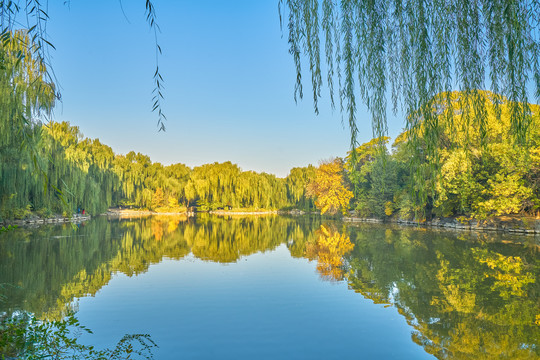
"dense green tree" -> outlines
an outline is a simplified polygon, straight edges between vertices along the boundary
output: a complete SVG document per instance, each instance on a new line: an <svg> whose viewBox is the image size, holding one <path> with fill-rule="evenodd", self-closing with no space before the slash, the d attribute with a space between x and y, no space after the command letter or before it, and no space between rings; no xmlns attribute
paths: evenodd
<svg viewBox="0 0 540 360"><path fill-rule="evenodd" d="M469 123L466 118L473 115L467 113L472 110L459 107L461 99L465 94L457 92L447 95L457 103L452 110L443 106L444 102L435 103L439 108L438 120L442 130L439 135L439 148L440 169L435 179L435 192L434 210L436 214L470 214L480 217L518 213L534 213L539 207L539 191L537 182L532 179L538 178L540 135L540 108L536 105L528 105L532 121L529 125L529 143L525 146L515 143L509 135L512 126L511 109L515 105L507 99L488 92L483 92L487 135L483 135L481 129Z"/></svg>
<svg viewBox="0 0 540 360"><path fill-rule="evenodd" d="M514 214L536 214L540 208L539 170L540 166L540 108L536 105L529 105L532 121L529 125L528 145L517 144L509 135L511 127L511 102L505 98L488 92L483 92L487 135L481 133L482 129L467 121L474 109L460 107L460 103L468 102L459 98L469 96L461 91L439 97L432 104L433 117L438 119L439 125L436 150L429 154L425 140L428 124L419 121L416 131L417 141L411 141L407 132L400 134L394 143L392 153L388 155L385 144L388 138L374 139L356 149L356 163L350 152L347 158L348 176L355 189L354 207L360 215L381 217L395 215L406 218L414 217L428 219L433 216L469 216L480 218L497 215ZM455 103L452 108L447 108L445 100L449 96Z"/></svg>
<svg viewBox="0 0 540 360"><path fill-rule="evenodd" d="M9 212L16 209L25 209L30 206L28 195L35 182L35 176L27 176L27 173L39 172L41 164L37 160L37 150L34 142L28 140L40 136L40 128L32 126L41 113L49 114L54 104L55 96L55 89L44 73L46 68L34 55L35 45L25 30L3 32L0 40L0 131L1 135L0 140L0 208L2 213ZM20 151L24 144L29 151Z"/></svg>
<svg viewBox="0 0 540 360"><path fill-rule="evenodd" d="M314 109L318 115L318 103L323 85L323 70L326 66L326 82L332 106L337 102L340 110L348 121L351 134L351 148L355 149L358 130L357 113L362 103L369 110L374 136L379 139L387 134L387 110L391 104L394 114L402 113L406 124L406 136L411 144L412 156L410 167L416 172L409 194L401 196L409 203L407 213L430 217L435 195L436 177L442 161L439 152L440 135L444 130L437 109L461 108L465 115L461 119L462 123L477 129L483 143L488 143L489 99L496 103L508 100L507 118L509 122L505 136L522 145L530 143L531 125L539 114L533 114L529 99L540 99L540 2L525 0L472 1L466 0L433 1L415 0L338 1L326 0L279 0L280 23L287 25L289 49L296 68L295 100L303 97L303 67L308 67L311 80ZM531 197L520 188L516 175L502 174L498 180L493 180L492 191L509 194L524 200ZM448 125L456 119L446 111ZM464 96L452 97L454 90L460 91ZM516 209L520 206L515 202L509 209ZM488 96L485 90L489 88L493 91ZM494 114L498 118L502 114L497 110ZM428 156L428 163L421 163Z"/></svg>
<svg viewBox="0 0 540 360"><path fill-rule="evenodd" d="M402 163L389 156L386 145L390 137L374 138L368 142L363 144L355 149L355 157L352 151L348 152L345 165L348 171L349 178L354 187L354 196L353 207L358 214L365 217L374 216L381 218L392 215L395 208L394 195L401 190L405 186L404 179L404 175L406 171Z"/></svg>
<svg viewBox="0 0 540 360"><path fill-rule="evenodd" d="M307 167L296 167L290 170L290 172L286 179L287 192L289 200L298 207L305 210L309 210L314 208L314 202L312 197L307 194L307 185L315 178L315 169L311 164Z"/></svg>
<svg viewBox="0 0 540 360"><path fill-rule="evenodd" d="M48 180L51 190L57 189L61 190L66 201L62 210L70 213L82 208L92 214L97 214L105 211L116 197L118 186L118 177L114 170L114 154L111 148L102 144L97 140L84 139L78 128L65 123L51 123L44 129L42 158L49 158L47 172ZM43 205L58 211L53 201ZM38 199L33 200L37 203Z"/></svg>
<svg viewBox="0 0 540 360"><path fill-rule="evenodd" d="M103 213L110 206L127 206L164 212L182 212L189 206L197 205L200 210L232 209L274 210L286 208L298 208L309 209L313 207L313 200L306 193L306 185L315 172L313 167L294 169L286 179L278 178L273 175L242 170L231 162L207 164L191 169L182 163L166 166L152 162L149 157L132 151L125 155L115 155L111 148L96 140L84 138L79 129L68 124L51 122L46 126L28 124L28 131L34 131L33 141L38 145L34 155L28 147L20 148L15 143L2 148L3 161L1 165L2 173L7 175L1 179L0 218L25 218L33 208L43 217L56 213L70 214L83 209L92 214Z"/></svg>

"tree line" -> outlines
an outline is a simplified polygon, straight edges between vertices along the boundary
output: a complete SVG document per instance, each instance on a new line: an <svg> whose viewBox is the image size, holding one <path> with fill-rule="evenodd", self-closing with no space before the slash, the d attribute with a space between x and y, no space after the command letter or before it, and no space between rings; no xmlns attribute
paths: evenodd
<svg viewBox="0 0 540 360"><path fill-rule="evenodd" d="M0 218L25 218L32 210L45 217L55 213L69 214L84 209L91 214L101 213L111 206L128 206L167 212L178 212L196 204L203 211L223 208L262 209L280 209L295 208L310 210L316 205L322 213L354 210L358 215L384 217L391 216L425 218L433 216L485 216L522 213L534 214L540 210L540 111L538 105L520 103L488 91L465 92L442 92L408 115L407 121L415 125L397 137L390 151L387 137L379 137L358 147L343 159L336 159L316 169L312 166L293 169L284 180L269 174L244 171L231 162L207 164L192 169L182 164L166 166L152 162L148 156L133 152L120 156L98 140L85 139L78 129L66 123L40 122L50 114L56 99L56 88L47 75L45 65L36 55L33 42L24 30L6 32L0 42L2 66L0 77ZM515 126L516 108L522 109L527 131L525 138L517 139L511 135ZM479 127L472 118L483 122Z"/></svg>
<svg viewBox="0 0 540 360"><path fill-rule="evenodd" d="M392 217L426 219L433 217L462 216L480 218L510 214L538 215L540 207L540 109L538 105L529 104L530 112L526 143L517 142L509 133L512 126L511 108L519 105L488 91L483 91L481 95L486 111L484 129L474 125L468 119L476 114L474 108L460 106L470 101L466 92L455 92L439 95L426 105L438 123L435 137L429 123L424 122L422 116L429 110L423 109L412 116L417 116L415 132L418 139L412 142L407 131L398 136L390 147L388 137L379 137L361 145L343 159L338 158L320 165L316 172L315 181L308 186L308 193L318 198L316 204L322 211L331 213L352 211L359 216L385 218ZM435 151L428 151L428 135L430 144L436 144ZM445 101L452 98L453 107L448 107Z"/></svg>
<svg viewBox="0 0 540 360"><path fill-rule="evenodd" d="M207 164L192 169L181 163L168 166L152 162L149 157L139 153L131 152L125 155L118 155L97 139L85 139L78 128L65 123L49 122L58 95L32 30L11 30L7 28L0 37L0 126L0 219L22 219L34 212L45 218L56 213L68 215L80 211L95 214L101 213L111 206L127 206L153 210L178 212L195 205L204 210L213 210L222 208L263 209L271 210L291 207L309 209L313 208L313 200L306 196L305 186L314 170L311 166L293 169L287 179L280 179L273 175L242 170L231 162Z"/></svg>
<svg viewBox="0 0 540 360"><path fill-rule="evenodd" d="M322 163L316 168L312 166L293 168L285 179L270 174L242 171L239 166L230 162L207 164L191 168L183 164L163 165L140 153L117 154L97 139L84 138L79 129L65 122L48 124L28 123L0 147L0 218L23 218L33 211L44 217L57 213L71 214L82 209L91 214L102 213L112 206L131 207L164 212L182 212L192 205L203 211L222 209L271 210L295 208L310 211L317 207L322 213L353 212L358 216L386 218L391 217L427 219L434 217L463 216L480 218L508 214L537 214L540 208L540 106L530 105L532 111L527 144L517 143L507 134L511 126L509 110L513 103L484 91L487 111L486 134L480 134L481 130L464 120L467 110L459 106L465 93L453 92L450 96L455 99L455 106L449 109L435 98L429 105L437 117L442 131L438 132L436 152L423 151L424 122L418 121L418 141L409 142L407 132L400 134L390 148L388 137L376 138L356 148L345 157ZM24 134L31 134L31 141L21 147Z"/></svg>
<svg viewBox="0 0 540 360"><path fill-rule="evenodd" d="M33 211L44 217L57 213L71 214L83 209L90 214L102 213L112 206L131 207L164 212L182 212L192 205L201 210L231 209L272 210L288 208L314 209L314 203L304 190L314 171L314 167L293 168L287 178L279 178L271 174L242 171L239 166L230 162L207 164L192 168L182 164L163 165L152 161L145 155L133 152L123 155L115 154L109 146L103 144L97 139L84 138L77 126L70 126L67 122L58 123L52 122L46 125L34 124L25 124L25 131L32 133L32 146L22 146L16 142L0 148L0 218L23 218Z"/></svg>

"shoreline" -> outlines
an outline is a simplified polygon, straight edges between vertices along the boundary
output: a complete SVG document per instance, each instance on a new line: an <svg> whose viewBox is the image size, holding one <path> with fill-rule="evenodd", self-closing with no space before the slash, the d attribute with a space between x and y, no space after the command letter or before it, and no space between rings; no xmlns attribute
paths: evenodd
<svg viewBox="0 0 540 360"><path fill-rule="evenodd" d="M457 218L436 218L430 221L421 221L398 219L365 218L353 216L347 216L339 219L346 223L368 223L389 224L408 227L437 228L459 231L484 232L497 232L524 235L540 235L540 219L530 217L508 216L501 216L484 220L465 220ZM0 223L1 227L14 226L38 226L47 224L78 223L89 220L93 217L89 215L73 214L70 218L58 215L48 218L31 217L27 219L11 220L5 220ZM155 212L146 210L110 209L99 216L127 218L153 216L178 216L195 217L197 213L185 211L179 212ZM282 215L297 216L308 215L304 211L294 210L285 211L277 210L253 211L239 211L215 210L211 211L199 212L219 216L251 216Z"/></svg>
<svg viewBox="0 0 540 360"><path fill-rule="evenodd" d="M90 215L73 214L71 217L66 217L58 215L48 218L44 218L34 217L26 219L9 220L5 220L0 222L0 226L6 227L9 226L32 226L36 225L36 226L48 224L71 223L80 223L91 219Z"/></svg>
<svg viewBox="0 0 540 360"><path fill-rule="evenodd" d="M221 216L242 215L276 215L282 213L278 210L250 211L238 211L220 210L216 210L193 212L184 211L180 212L156 212L148 210L130 210L126 209L121 210L115 209L109 209L106 213L100 214L106 216L132 216L130 217L139 216L156 216L165 215L167 216L182 215L190 217L194 216L198 213L204 213Z"/></svg>
<svg viewBox="0 0 540 360"><path fill-rule="evenodd" d="M499 232L523 235L533 235L540 234L540 219L529 218L525 217L516 217L503 216L484 220L469 220L461 221L455 218L437 218L431 221L420 221L397 219L390 219L386 220L374 218L343 217L343 222L354 223L362 222L367 223L393 224L403 226L411 226L427 228L443 228L449 230L491 232Z"/></svg>
<svg viewBox="0 0 540 360"><path fill-rule="evenodd" d="M256 211L237 211L239 212L224 210L213 210L206 212L209 214L221 216L225 216L244 215L255 215L253 216L262 215L278 215L279 211L278 210Z"/></svg>
<svg viewBox="0 0 540 360"><path fill-rule="evenodd" d="M184 216L191 217L196 216L194 212L183 211L179 212L156 212L148 210L119 209L108 209L107 212L100 214L100 216L115 217L137 217L154 216L158 216L162 215L167 216Z"/></svg>

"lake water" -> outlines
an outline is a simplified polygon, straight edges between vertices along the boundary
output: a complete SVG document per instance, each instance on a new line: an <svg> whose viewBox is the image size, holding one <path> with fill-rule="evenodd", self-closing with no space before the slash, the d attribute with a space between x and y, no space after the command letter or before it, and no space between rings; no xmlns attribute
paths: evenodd
<svg viewBox="0 0 540 360"><path fill-rule="evenodd" d="M95 333L83 336L83 342L111 348L125 333L148 333L160 347L154 352L156 359L287 359L348 358L379 359L540 359L540 288L539 284L540 260L538 238L487 233L477 234L364 224L352 225L306 217L291 218L278 216L221 218L201 215L196 218L174 217L151 217L135 219L108 219L101 216L74 229L71 225L46 226L0 234L0 284L13 284L2 289L7 301L0 302L0 312L29 311L42 318L59 319L72 308L81 322Z"/></svg>

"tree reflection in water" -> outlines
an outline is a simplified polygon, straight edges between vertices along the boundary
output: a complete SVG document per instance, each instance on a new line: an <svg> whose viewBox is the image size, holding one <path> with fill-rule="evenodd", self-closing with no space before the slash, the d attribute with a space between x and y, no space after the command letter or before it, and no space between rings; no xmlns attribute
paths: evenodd
<svg viewBox="0 0 540 360"><path fill-rule="evenodd" d="M374 226L361 226L350 231L355 247L350 262L349 286L376 303L393 304L415 330L412 335L413 340L439 359L531 359L539 357L539 327L537 322L539 311L539 285L536 280L539 274L538 246L532 238L516 237L505 243L498 234L460 234L410 229L391 229Z"/></svg>
<svg viewBox="0 0 540 360"><path fill-rule="evenodd" d="M347 226L334 222L322 224L319 217L292 218L276 216L246 217L221 217L199 216L195 218L162 216L131 220L98 218L75 231L69 225L26 230L0 234L0 284L14 284L3 288L5 301L0 304L3 314L25 309L41 318L58 319L70 308L75 307L73 299L94 294L108 283L113 273L120 272L130 276L146 272L149 266L166 258L179 260L189 254L206 261L232 263L244 256L272 250L284 243L293 257L313 260L322 279L334 281L347 281L349 288L375 303L395 306L413 328L412 340L439 359L531 359L539 357L540 329L539 247L532 238L482 234L440 232L372 225Z"/></svg>
<svg viewBox="0 0 540 360"><path fill-rule="evenodd" d="M344 233L340 233L334 225L321 225L319 229L315 232L316 238L316 242L306 244L306 257L311 260L317 259L317 270L321 275L323 279L336 281L343 280L345 271L344 266L344 255L352 251L354 245L350 240L349 236Z"/></svg>

